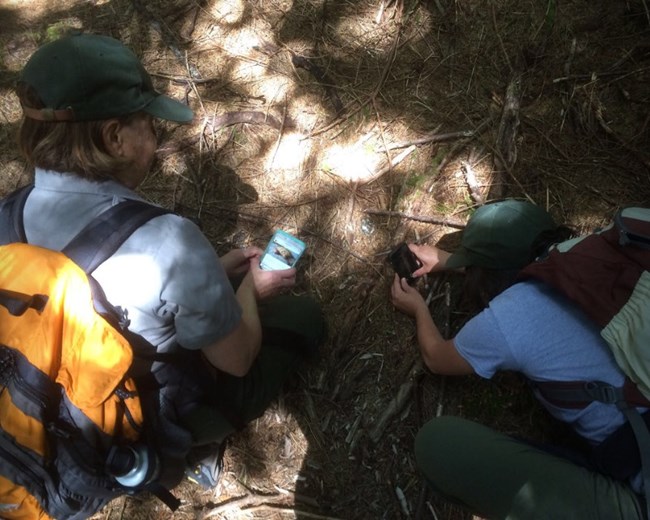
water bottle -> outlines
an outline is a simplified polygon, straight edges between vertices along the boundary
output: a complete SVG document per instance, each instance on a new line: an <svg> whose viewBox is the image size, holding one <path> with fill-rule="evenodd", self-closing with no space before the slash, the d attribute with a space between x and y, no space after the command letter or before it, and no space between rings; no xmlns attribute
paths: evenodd
<svg viewBox="0 0 650 520"><path fill-rule="evenodd" d="M146 484L151 481L157 476L158 470L158 458L153 450L143 444L137 444L129 446L113 446L110 450L107 462L107 468L109 473L114 476L115 480L120 484L126 487L137 487Z"/></svg>

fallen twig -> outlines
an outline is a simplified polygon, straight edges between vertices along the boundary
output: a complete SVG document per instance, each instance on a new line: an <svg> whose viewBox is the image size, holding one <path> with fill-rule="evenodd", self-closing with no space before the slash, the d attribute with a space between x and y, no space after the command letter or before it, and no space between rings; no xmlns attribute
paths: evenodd
<svg viewBox="0 0 650 520"><path fill-rule="evenodd" d="M246 511L251 512L266 509L272 509L277 511L291 513L300 516L323 520L340 520L340 519L315 513L299 510L294 507L290 507L283 503L273 503L272 500L280 498L286 500L286 496L292 496L295 500L299 498L292 491L283 490L282 494L266 495L253 494L227 500L208 511L200 519L205 520L227 512L232 510L240 512Z"/></svg>
<svg viewBox="0 0 650 520"><path fill-rule="evenodd" d="M502 166L509 171L513 167L517 159L517 148L516 143L520 121L519 117L521 88L521 75L517 73L513 75L507 87L501 118L496 141L496 148L505 162Z"/></svg>
<svg viewBox="0 0 650 520"><path fill-rule="evenodd" d="M507 88L499 127L495 145L493 163L494 163L493 180L488 195L489 199L501 199L504 195L504 188L503 171L507 172L512 180L524 191L523 187L511 171L517 159L517 140L520 123L519 115L521 90L521 73L515 72L512 76Z"/></svg>
<svg viewBox="0 0 650 520"><path fill-rule="evenodd" d="M577 74L554 78L553 83L557 83L575 80L586 80L592 82L600 78L609 77L619 77L616 79L621 79L628 76L638 74L647 71L649 67L643 67L630 72L603 72L597 73L595 72L587 74Z"/></svg>
<svg viewBox="0 0 650 520"><path fill-rule="evenodd" d="M403 513L408 518L410 518L410 509L405 494L399 486L396 486L395 491Z"/></svg>
<svg viewBox="0 0 650 520"><path fill-rule="evenodd" d="M466 227L466 223L462 220L443 216L432 216L416 215L395 211L370 209L366 209L364 212L368 214L384 216L392 216L428 223L442 225L459 229L463 229Z"/></svg>
<svg viewBox="0 0 650 520"><path fill-rule="evenodd" d="M408 148L396 156L391 159L389 163L372 174L369 179L366 183L376 180L391 170L398 165L407 157L416 150L416 146L414 145Z"/></svg>
<svg viewBox="0 0 650 520"><path fill-rule="evenodd" d="M285 96L283 113L283 117L280 130L278 135L273 153L269 162L269 170L271 170L275 161L281 142L284 132L284 130L287 118L286 111L287 113L287 101Z"/></svg>
<svg viewBox="0 0 650 520"><path fill-rule="evenodd" d="M484 205L484 200L479 187L474 170L471 164L466 161L461 161L461 170L464 176L470 192L470 194L474 202L478 205Z"/></svg>
<svg viewBox="0 0 650 520"><path fill-rule="evenodd" d="M465 138L473 137L476 131L464 130L465 131L460 131L440 134L434 133L419 139L412 140L407 142L397 143L388 146L387 149L391 150L432 143L442 142Z"/></svg>
<svg viewBox="0 0 650 520"><path fill-rule="evenodd" d="M371 441L376 444L380 439L388 424L404 407L409 397L417 379L424 371L422 363L419 358L413 365L409 372L408 378L400 387L396 395L388 404L370 432L369 435Z"/></svg>

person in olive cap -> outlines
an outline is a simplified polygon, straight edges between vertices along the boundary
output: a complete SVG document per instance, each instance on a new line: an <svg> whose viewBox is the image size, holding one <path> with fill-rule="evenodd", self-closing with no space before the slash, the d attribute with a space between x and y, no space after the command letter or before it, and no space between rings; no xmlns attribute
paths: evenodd
<svg viewBox="0 0 650 520"><path fill-rule="evenodd" d="M160 353L198 351L214 375L212 402L221 403L220 409L190 408L182 418L197 444L211 445L261 414L279 392L285 379L297 369L300 362L314 353L323 336L324 325L320 308L312 298L277 295L295 284L296 270L262 271L259 266L262 251L255 246L230 251L220 258L194 221L171 213L152 219L134 232L112 257L97 267L93 274L112 304L127 310L131 330L145 337ZM134 190L150 171L157 146L155 118L184 124L193 121L193 111L184 104L157 91L136 55L120 42L107 36L77 33L68 35L39 48L24 66L16 89L24 115L19 131L18 144L29 164L35 168L34 186L24 206L24 223L28 242L59 251L91 220L124 199L143 200ZM212 458L209 465L196 467L192 478L207 485L215 483L217 469ZM272 345L262 339L266 325L288 333L294 344L284 344L276 338ZM173 389L174 382L162 381ZM182 400L182 385L177 399ZM234 288L233 279L241 280Z"/></svg>
<svg viewBox="0 0 650 520"><path fill-rule="evenodd" d="M550 215L540 207L525 201L507 200L481 206L468 221L458 251L451 253L432 246L408 244L423 264L414 277L451 268L465 271L467 296L473 300L479 310L453 338L444 338L433 320L426 303L417 289L395 275L391 290L392 301L396 308L415 319L418 344L424 363L433 373L443 375L478 375L489 380L498 371L516 371L533 381L603 381L615 386L623 385L624 377L597 328L582 312L542 282L516 279L519 270L545 253L549 246L570 237L570 229L555 224ZM643 518L640 474L630 481L615 480L587 466L582 453L548 446L535 447L533 443L511 437L459 417L442 416L431 420L422 427L414 441L417 465L430 488L439 496L485 518L522 518L624 519ZM582 409L559 408L535 395L552 416L567 424L589 445L597 445L626 422L623 413L611 405L595 402Z"/></svg>

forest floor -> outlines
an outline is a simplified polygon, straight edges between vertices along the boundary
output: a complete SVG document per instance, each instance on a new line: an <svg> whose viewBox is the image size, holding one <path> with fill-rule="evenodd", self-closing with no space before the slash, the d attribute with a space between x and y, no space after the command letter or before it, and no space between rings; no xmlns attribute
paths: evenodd
<svg viewBox="0 0 650 520"><path fill-rule="evenodd" d="M414 464L413 441L419 427L436 414L468 416L500 431L543 439L553 438L557 431L529 394L524 381L509 373L485 382L477 377L443 378L422 370L411 320L395 311L388 298L392 274L384 259L394 243L416 241L453 249L469 216L480 204L505 197L528 199L547 208L557 221L587 232L607 222L621 205L647 205L650 200L650 17L646 0L577 0L537 2L493 0L0 0L0 196L29 180L30 175L13 142L21 111L11 89L23 64L38 46L73 27L121 39L141 57L159 90L189 103L198 117L190 126L165 125L154 169L139 189L146 198L200 221L219 254L251 243L262 247L278 227L301 237L309 246L300 263L296 293L312 292L322 303L331 328L320 359L304 369L267 413L232 438L226 452L224 475L216 489L206 491L187 481L174 490L184 503L174 515L154 499L130 497L112 501L95 519L394 519L402 518L465 519L468 515L424 492ZM468 317L458 305L460 275L439 275L418 286L430 300L431 312L444 333L451 336Z"/></svg>

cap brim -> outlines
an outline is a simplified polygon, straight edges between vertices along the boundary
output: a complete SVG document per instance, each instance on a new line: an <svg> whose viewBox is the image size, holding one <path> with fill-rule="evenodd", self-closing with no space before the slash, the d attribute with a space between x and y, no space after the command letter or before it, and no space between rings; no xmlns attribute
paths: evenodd
<svg viewBox="0 0 650 520"><path fill-rule="evenodd" d="M143 108L143 111L155 117L162 119L180 123L187 123L193 120L194 114L192 110L186 105L182 103L164 95L158 95L153 100L153 101Z"/></svg>

